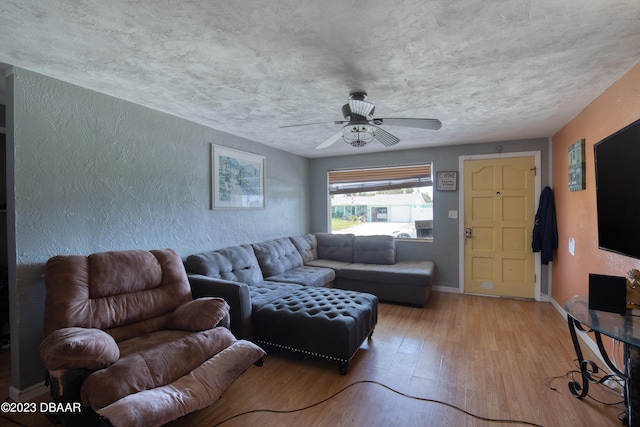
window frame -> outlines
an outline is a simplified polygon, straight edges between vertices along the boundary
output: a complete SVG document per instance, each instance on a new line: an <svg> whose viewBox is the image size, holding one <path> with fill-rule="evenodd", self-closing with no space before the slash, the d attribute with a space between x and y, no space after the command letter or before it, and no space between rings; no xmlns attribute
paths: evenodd
<svg viewBox="0 0 640 427"><path fill-rule="evenodd" d="M434 193L433 166L431 162L421 162L416 164L366 167L332 170L327 170L327 194L329 205L328 213L329 233L344 233L354 226L342 230L334 228L334 219L344 219L356 222L376 222L393 224L404 227L399 230L374 232L359 231L362 235L381 234L390 234L399 239L407 239L413 241L433 241L433 197ZM393 195L378 194L387 190L418 188L430 187L428 192L418 190L411 193L401 193L397 198L404 198L406 203L395 205L390 202L384 203L363 203L363 198L373 196L365 193L374 193L378 199L394 199ZM388 217L380 221L373 217L374 208L386 210ZM342 198L351 197L351 203L334 203L334 196ZM393 217L400 218L407 214L409 221L393 221ZM429 195L431 202L423 201L425 193ZM413 201L407 202L411 197L405 194L415 194ZM394 211L393 206L399 207Z"/></svg>

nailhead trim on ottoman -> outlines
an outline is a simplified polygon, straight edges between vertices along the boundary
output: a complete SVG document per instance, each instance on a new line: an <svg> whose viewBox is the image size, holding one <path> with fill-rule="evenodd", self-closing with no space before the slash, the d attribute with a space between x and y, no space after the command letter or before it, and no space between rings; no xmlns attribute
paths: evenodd
<svg viewBox="0 0 640 427"><path fill-rule="evenodd" d="M314 288L304 287L268 303L254 312L254 332L258 343L282 348L338 361L341 373L346 374L349 362L366 339L370 337L377 322L378 298L374 295L353 291L330 288Z"/></svg>

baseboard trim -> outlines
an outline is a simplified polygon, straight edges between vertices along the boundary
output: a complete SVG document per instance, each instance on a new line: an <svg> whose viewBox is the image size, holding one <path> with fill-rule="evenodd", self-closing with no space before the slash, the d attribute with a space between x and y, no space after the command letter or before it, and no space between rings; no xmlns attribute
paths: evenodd
<svg viewBox="0 0 640 427"><path fill-rule="evenodd" d="M552 300L550 296L551 295L543 294L542 294L541 293L539 302L551 302Z"/></svg>
<svg viewBox="0 0 640 427"><path fill-rule="evenodd" d="M578 338L593 352L600 361L604 367L608 368L605 361L598 348L597 343L593 340L585 333L578 330L577 333ZM566 311L565 311L559 303L552 298L550 298L550 302L563 317L566 322L568 315ZM568 323L567 326L568 329Z"/></svg>
<svg viewBox="0 0 640 427"><path fill-rule="evenodd" d="M433 291L442 292L457 293L461 293L459 288L448 287L442 286L433 286L432 289Z"/></svg>
<svg viewBox="0 0 640 427"><path fill-rule="evenodd" d="M44 381L27 388L23 390L18 389L12 385L9 389L9 398L15 402L24 402L29 401L44 394L49 392L49 388L45 386Z"/></svg>
<svg viewBox="0 0 640 427"><path fill-rule="evenodd" d="M458 293L458 294L462 293L459 288L440 286L433 286L431 290L439 292ZM545 294L541 294L539 302L553 302L552 297L551 299L550 295ZM478 294L478 295L483 296L494 297L491 295L482 295ZM501 297L499 296L494 296L497 297Z"/></svg>

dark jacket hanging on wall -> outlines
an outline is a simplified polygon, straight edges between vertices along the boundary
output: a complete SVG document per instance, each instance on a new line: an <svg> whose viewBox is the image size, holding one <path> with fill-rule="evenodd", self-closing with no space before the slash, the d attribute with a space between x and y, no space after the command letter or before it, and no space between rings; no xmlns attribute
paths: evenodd
<svg viewBox="0 0 640 427"><path fill-rule="evenodd" d="M540 196L539 204L537 212L535 216L535 222L533 230L532 248L534 252L541 252L541 263L546 264L553 260L553 252L558 246L558 237L555 206L553 192L548 185L543 190Z"/></svg>

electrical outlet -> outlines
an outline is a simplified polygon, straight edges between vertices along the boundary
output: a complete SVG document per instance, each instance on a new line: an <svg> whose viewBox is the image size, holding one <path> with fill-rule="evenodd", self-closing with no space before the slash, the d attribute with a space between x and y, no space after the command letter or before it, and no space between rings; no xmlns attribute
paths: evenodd
<svg viewBox="0 0 640 427"><path fill-rule="evenodd" d="M451 219L457 219L458 217L458 211L456 210L449 210L448 213L448 218Z"/></svg>

